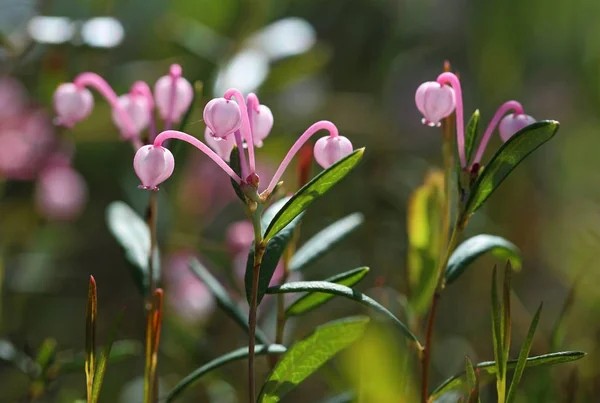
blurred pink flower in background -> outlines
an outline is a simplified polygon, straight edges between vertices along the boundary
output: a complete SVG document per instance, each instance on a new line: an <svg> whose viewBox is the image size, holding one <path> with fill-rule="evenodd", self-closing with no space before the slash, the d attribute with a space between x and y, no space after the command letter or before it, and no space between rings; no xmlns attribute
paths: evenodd
<svg viewBox="0 0 600 403"><path fill-rule="evenodd" d="M166 295L167 304L183 319L190 322L205 322L214 310L216 303L213 295L203 282L198 279L189 269L189 260L193 257L197 257L192 253L185 251L180 251L174 253L167 257L163 266L163 278L167 290Z"/></svg>
<svg viewBox="0 0 600 403"><path fill-rule="evenodd" d="M87 187L82 176L68 165L59 165L51 166L45 168L39 176L36 186L35 200L38 211L48 219L58 221L67 221L75 219L82 211L87 200Z"/></svg>

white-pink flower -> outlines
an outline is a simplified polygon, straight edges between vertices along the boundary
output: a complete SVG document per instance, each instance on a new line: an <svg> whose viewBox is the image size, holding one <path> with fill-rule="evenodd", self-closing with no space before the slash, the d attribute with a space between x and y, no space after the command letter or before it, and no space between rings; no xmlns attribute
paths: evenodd
<svg viewBox="0 0 600 403"><path fill-rule="evenodd" d="M454 111L456 104L454 89L447 85L442 85L434 81L422 83L418 88L415 95L415 100L418 110L423 114L423 118L422 122L430 126L439 126L442 119L447 117Z"/></svg>

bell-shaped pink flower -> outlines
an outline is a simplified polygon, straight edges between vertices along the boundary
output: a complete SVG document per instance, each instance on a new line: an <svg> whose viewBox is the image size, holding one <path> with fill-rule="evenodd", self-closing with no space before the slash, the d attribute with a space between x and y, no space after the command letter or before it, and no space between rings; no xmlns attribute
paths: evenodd
<svg viewBox="0 0 600 403"><path fill-rule="evenodd" d="M57 114L57 123L61 125L69 128L88 117L92 110L94 105L94 100L90 91L85 88L78 88L74 83L64 83L59 86L54 93L53 98L53 102L54 108Z"/></svg>
<svg viewBox="0 0 600 403"><path fill-rule="evenodd" d="M329 167L344 157L352 153L353 147L350 141L345 136L328 136L320 138L315 144L314 149L314 157L318 164L325 168Z"/></svg>
<svg viewBox="0 0 600 403"><path fill-rule="evenodd" d="M536 122L535 118L525 114L507 114L500 122L498 128L500 136L504 142L508 141L513 135L522 129Z"/></svg>
<svg viewBox="0 0 600 403"><path fill-rule="evenodd" d="M442 119L450 115L454 110L456 105L455 92L453 88L447 85L441 85L437 82L425 82L418 87L415 96L415 100L417 108L424 115L422 122L430 126L439 126Z"/></svg>
<svg viewBox="0 0 600 403"><path fill-rule="evenodd" d="M60 221L67 221L75 219L82 211L87 200L87 188L84 180L80 174L67 165L56 165L45 169L40 175L37 183L35 195L37 210L49 220Z"/></svg>
<svg viewBox="0 0 600 403"><path fill-rule="evenodd" d="M251 113L251 118L250 120L252 124L253 142L256 147L262 147L263 141L269 134L273 126L274 119L271 110L267 106L263 105L258 105L258 110L252 109L250 113Z"/></svg>
<svg viewBox="0 0 600 403"><path fill-rule="evenodd" d="M218 154L225 161L229 162L231 152L235 144L235 140L234 136L229 136L222 138L214 136L208 126L205 130L205 138L206 144Z"/></svg>
<svg viewBox="0 0 600 403"><path fill-rule="evenodd" d="M173 77L170 75L166 75L158 79L154 87L154 95L156 106L162 119L178 122L188 109L192 101L194 94L193 88L189 81L182 77Z"/></svg>
<svg viewBox="0 0 600 403"><path fill-rule="evenodd" d="M138 136L149 126L151 118L150 113L150 106L147 98L140 94L129 93L121 96L118 98L118 102L129 118L129 119L133 127L129 127L127 122L124 122L122 116L117 111L113 109L112 114L112 118L114 123L120 131L122 135L125 139L130 139ZM133 133L129 132L133 129Z"/></svg>
<svg viewBox="0 0 600 403"><path fill-rule="evenodd" d="M240 128L242 121L240 108L234 101L223 98L214 98L205 107L203 117L206 125L208 126L215 137L224 138L233 133Z"/></svg>
<svg viewBox="0 0 600 403"><path fill-rule="evenodd" d="M161 146L147 145L139 148L134 157L134 169L141 182L140 188L157 191L159 185L170 177L173 173L175 161L172 153L167 149Z"/></svg>

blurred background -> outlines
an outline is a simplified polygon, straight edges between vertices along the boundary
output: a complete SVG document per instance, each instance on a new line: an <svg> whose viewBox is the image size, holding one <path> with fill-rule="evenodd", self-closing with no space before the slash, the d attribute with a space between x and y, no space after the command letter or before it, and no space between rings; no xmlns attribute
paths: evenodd
<svg viewBox="0 0 600 403"><path fill-rule="evenodd" d="M259 154L261 172L270 177L290 145L313 121L331 119L354 145L368 148L361 166L311 208L303 219L302 239L307 239L325 225L356 211L364 213L365 224L333 252L302 273L305 279L319 279L366 264L373 271L358 287L398 313L406 283L406 206L411 192L421 184L430 168L441 165L441 131L422 126L413 95L420 82L436 79L446 59L461 76L467 118L478 107L485 125L502 102L517 98L536 119L556 119L562 123L558 135L521 165L473 218L467 234L490 233L506 237L521 248L524 258L523 271L514 277L513 314L513 356L517 353L532 314L541 300L546 304L531 354L549 353L553 331L570 293L573 297L558 348L587 351L588 357L574 365L525 372L520 401L597 402L600 384L596 355L599 348L600 271L596 269L600 222L598 167L600 91L600 4L594 0L475 1L471 0L0 0L0 402L31 401L32 388L42 389L40 402L70 402L85 397L84 368L58 369L49 382L31 382L30 360L50 345L62 356L79 353L84 347L87 283L90 273L96 277L99 293L99 339L102 343L116 314L126 308L118 339L142 342L145 324L142 299L123 251L108 230L104 212L111 201L122 200L143 216L148 200L132 170L132 147L120 141L106 102L95 94L96 106L90 118L68 131L53 126L51 102L54 88L86 70L101 74L119 94L127 92L134 81L143 80L152 86L174 62L182 65L184 78L203 82L203 98L196 101L186 132L203 137L202 107L229 87L256 93L275 115L275 127ZM203 285L188 277L184 262L195 254L243 301L235 255L226 235L231 224L245 218L226 177L200 153L182 146L174 178L161 188L159 230L167 306L159 365L161 385L166 391L191 370L217 356L247 343L244 333L218 310ZM432 385L461 370L466 354L475 362L493 360L489 292L493 257L480 259L458 282L446 288L438 316L433 355ZM372 368L374 390L388 390L374 401L413 401L418 378L412 352L405 352L400 334L377 326L362 347L362 368ZM246 364L232 364L206 378L180 397L182 402L237 402L246 399ZM349 352L291 393L287 402L312 402L345 391L360 377ZM101 402L139 402L144 358L140 355L109 365ZM306 335L321 322L361 312L358 306L337 300L288 326L290 341ZM262 311L265 331L273 332L267 305ZM286 175L290 192L295 190L294 168ZM266 360L259 360L259 379L267 373ZM482 391L489 400L493 397L493 384ZM495 135L487 155L501 144Z"/></svg>

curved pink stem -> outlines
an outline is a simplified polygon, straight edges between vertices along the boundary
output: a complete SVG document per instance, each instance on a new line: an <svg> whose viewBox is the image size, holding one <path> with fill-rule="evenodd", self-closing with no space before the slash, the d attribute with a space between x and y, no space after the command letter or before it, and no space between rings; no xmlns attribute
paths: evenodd
<svg viewBox="0 0 600 403"><path fill-rule="evenodd" d="M318 121L309 127L297 140L288 152L278 168L267 188L267 193L272 192L287 167L295 155L300 149L314 134L320 130L325 130L329 131L331 137L336 137L339 135L337 127L331 121Z"/></svg>
<svg viewBox="0 0 600 403"><path fill-rule="evenodd" d="M156 124L154 116L154 110L155 106L152 92L147 83L142 81L136 81L133 85L131 89L131 93L138 94L142 96L147 100L148 104L148 111L150 118L150 134L149 141L152 142L156 136L157 132L156 128Z"/></svg>
<svg viewBox="0 0 600 403"><path fill-rule="evenodd" d="M241 136L240 130L236 130L234 134L234 136L238 150L239 154L241 169L241 173L243 178L247 179L248 173L248 168L245 155L243 143Z"/></svg>
<svg viewBox="0 0 600 403"><path fill-rule="evenodd" d="M73 81L76 87L80 88L85 87L91 87L97 90L108 102L111 107L119 114L121 119L124 123L128 132L126 136L128 140L138 136L137 135L133 123L126 111L123 109L118 101L118 97L109 84L100 76L94 73L87 72L79 75Z"/></svg>
<svg viewBox="0 0 600 403"><path fill-rule="evenodd" d="M171 79L171 85L170 102L168 114L165 120L165 130L169 130L171 128L173 121L173 116L175 105L176 99L176 87L178 79L182 76L182 67L178 64L172 64L170 67L169 75Z"/></svg>
<svg viewBox="0 0 600 403"><path fill-rule="evenodd" d="M457 141L458 153L462 168L466 167L465 145L464 134L464 120L463 109L462 94L460 82L457 76L450 72L444 72L438 76L437 81L440 85L449 84L454 88L456 104L456 121Z"/></svg>
<svg viewBox="0 0 600 403"><path fill-rule="evenodd" d="M233 179L236 183L241 184L242 180L221 157L216 154L215 152L202 142L196 138L184 132L173 130L167 130L160 133L155 139L153 143L155 147L161 146L163 142L169 139L176 139L184 141L194 146L204 153L210 158Z"/></svg>
<svg viewBox="0 0 600 403"><path fill-rule="evenodd" d="M506 102L499 107L489 124L485 131L479 146L476 154L471 165L479 163L484 153L488 143L496 127L499 123L504 115L511 110L513 110L515 114L523 114L524 110L521 104L516 101L512 100Z"/></svg>
<svg viewBox="0 0 600 403"><path fill-rule="evenodd" d="M246 98L246 108L248 115L249 126L252 134L252 141L254 138L254 133L252 132L253 124L253 115L252 113L253 109L256 113L258 110L259 105L260 105L258 97L253 93L249 93Z"/></svg>
<svg viewBox="0 0 600 403"><path fill-rule="evenodd" d="M243 96L239 90L235 89L229 89L225 92L224 97L226 99L230 99L234 97L239 105L242 117L242 124L240 132L246 141L248 148L249 166L250 174L255 173L255 160L253 138L252 132L250 124L249 117L245 101Z"/></svg>

